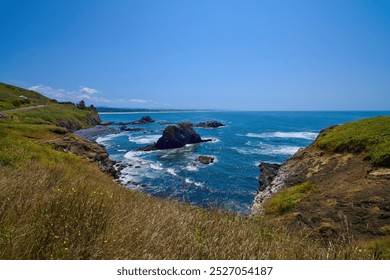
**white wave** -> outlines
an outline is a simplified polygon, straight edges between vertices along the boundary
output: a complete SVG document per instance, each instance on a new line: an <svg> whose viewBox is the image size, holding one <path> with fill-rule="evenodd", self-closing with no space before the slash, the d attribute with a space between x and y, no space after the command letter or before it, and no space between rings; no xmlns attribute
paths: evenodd
<svg viewBox="0 0 390 280"><path fill-rule="evenodd" d="M148 166L151 166L149 167L155 170L159 170L160 171L164 169L162 168L160 163L152 163Z"/></svg>
<svg viewBox="0 0 390 280"><path fill-rule="evenodd" d="M146 153L147 152L141 151L131 151L127 152L124 156L124 158L125 158L132 161L143 161L147 162L144 160L138 157L140 156Z"/></svg>
<svg viewBox="0 0 390 280"><path fill-rule="evenodd" d="M119 149L116 151L121 152L126 152L128 150L123 149Z"/></svg>
<svg viewBox="0 0 390 280"><path fill-rule="evenodd" d="M191 154L195 147L196 147L195 144L188 144L180 148L169 149L163 150L159 150L155 152L159 154L161 155L161 158L175 158L184 155Z"/></svg>
<svg viewBox="0 0 390 280"><path fill-rule="evenodd" d="M249 133L245 134L245 136L253 138L299 138L304 139L313 140L317 137L318 133L310 132L283 132L277 131L279 132L274 132L254 133Z"/></svg>
<svg viewBox="0 0 390 280"><path fill-rule="evenodd" d="M115 134L110 134L103 136L98 137L95 141L99 144L103 144L107 142L107 141L114 140L112 139L125 135L122 133L117 133Z"/></svg>
<svg viewBox="0 0 390 280"><path fill-rule="evenodd" d="M187 178L185 178L185 182L188 184L192 184L198 187L204 187L204 184L199 182L195 182Z"/></svg>
<svg viewBox="0 0 390 280"><path fill-rule="evenodd" d="M167 171L168 173L174 176L178 176L175 170L176 169L170 168L168 168Z"/></svg>
<svg viewBox="0 0 390 280"><path fill-rule="evenodd" d="M141 135L143 136L130 137L128 138L130 142L133 142L137 144L151 144L156 142L161 136L162 135Z"/></svg>
<svg viewBox="0 0 390 280"><path fill-rule="evenodd" d="M184 168L188 171L193 172L198 171L198 167L196 165L192 164L189 164Z"/></svg>
<svg viewBox="0 0 390 280"><path fill-rule="evenodd" d="M222 141L220 139L215 137L211 137L205 136L206 137L202 137L202 139L210 139L213 141L209 142L205 142L208 143L217 143Z"/></svg>
<svg viewBox="0 0 390 280"><path fill-rule="evenodd" d="M281 164L281 162L273 161L255 161L253 164L257 167L262 163L279 164Z"/></svg>
<svg viewBox="0 0 390 280"><path fill-rule="evenodd" d="M268 145L260 149L256 148L231 148L242 154L248 155L251 154L272 155L292 155L296 153L302 147L296 146L280 146Z"/></svg>

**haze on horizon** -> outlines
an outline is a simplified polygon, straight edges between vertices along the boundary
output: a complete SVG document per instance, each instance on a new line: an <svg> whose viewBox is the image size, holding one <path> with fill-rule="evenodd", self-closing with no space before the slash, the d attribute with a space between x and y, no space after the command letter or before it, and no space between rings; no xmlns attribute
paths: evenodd
<svg viewBox="0 0 390 280"><path fill-rule="evenodd" d="M222 0L210 1L201 0L131 1L48 1L6 0L0 2L2 13L0 20L0 81L37 91L57 100L78 102L83 98L87 103L105 107L246 110L390 110L390 0L270 1L245 0L241 1Z"/></svg>

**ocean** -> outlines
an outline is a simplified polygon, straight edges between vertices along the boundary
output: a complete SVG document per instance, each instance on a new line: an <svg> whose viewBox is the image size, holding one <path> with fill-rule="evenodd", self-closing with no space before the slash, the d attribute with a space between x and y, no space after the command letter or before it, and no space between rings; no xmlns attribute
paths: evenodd
<svg viewBox="0 0 390 280"><path fill-rule="evenodd" d="M202 207L217 207L224 210L247 214L258 189L259 163L263 162L282 163L300 149L309 145L323 128L334 125L369 117L390 114L390 112L259 112L174 111L170 112L114 113L99 113L102 120L108 122L129 122L137 120L147 114L158 122L141 125L128 125L129 128L141 128L141 131L117 131L97 138L96 142L105 146L112 160L122 162L124 167L120 176L121 183L131 188L136 189L154 196L172 199ZM145 152L135 151L139 148L156 142L167 125L185 121L195 123L213 120L223 123L226 127L214 128L195 128L196 132L204 139L210 138L214 141L191 145L178 149ZM205 165L194 161L200 155L207 155L216 158L213 164Z"/></svg>

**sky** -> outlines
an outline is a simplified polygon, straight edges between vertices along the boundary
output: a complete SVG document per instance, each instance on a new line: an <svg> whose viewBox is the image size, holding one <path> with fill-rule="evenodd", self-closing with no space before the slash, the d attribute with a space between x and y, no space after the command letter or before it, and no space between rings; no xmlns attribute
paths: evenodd
<svg viewBox="0 0 390 280"><path fill-rule="evenodd" d="M0 81L37 91L57 100L76 102L83 99L89 104L111 107L242 110L390 110L390 0L342 0L294 1L268 0L175 0L154 1L150 0L100 1L0 0Z"/></svg>

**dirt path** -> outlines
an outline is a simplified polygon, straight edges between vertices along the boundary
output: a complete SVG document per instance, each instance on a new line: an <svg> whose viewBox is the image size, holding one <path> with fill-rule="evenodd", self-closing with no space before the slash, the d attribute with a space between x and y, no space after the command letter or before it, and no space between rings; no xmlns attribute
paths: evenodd
<svg viewBox="0 0 390 280"><path fill-rule="evenodd" d="M0 111L0 115L5 115L9 113L12 113L21 111L25 111L41 108L48 107L48 105L35 105L37 106L32 106L26 107L15 109L10 110Z"/></svg>

